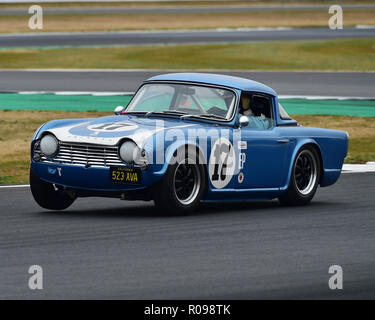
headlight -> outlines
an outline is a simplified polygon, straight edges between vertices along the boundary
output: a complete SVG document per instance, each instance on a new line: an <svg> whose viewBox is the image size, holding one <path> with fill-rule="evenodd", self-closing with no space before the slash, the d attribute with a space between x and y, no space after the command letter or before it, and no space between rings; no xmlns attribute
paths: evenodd
<svg viewBox="0 0 375 320"><path fill-rule="evenodd" d="M52 135L51 134L47 134L41 139L40 144L40 149L43 154L47 156L53 156L58 150L58 142L56 138Z"/></svg>
<svg viewBox="0 0 375 320"><path fill-rule="evenodd" d="M125 141L121 146L119 150L119 154L122 160L127 163L137 163L140 157L140 150L138 146L132 141Z"/></svg>

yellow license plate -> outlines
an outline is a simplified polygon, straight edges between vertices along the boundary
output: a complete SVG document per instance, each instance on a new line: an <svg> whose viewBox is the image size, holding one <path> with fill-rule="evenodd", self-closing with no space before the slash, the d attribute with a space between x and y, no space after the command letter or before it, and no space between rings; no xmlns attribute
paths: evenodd
<svg viewBox="0 0 375 320"><path fill-rule="evenodd" d="M115 183L132 184L137 184L141 183L141 170L137 168L116 167L110 167L110 180Z"/></svg>

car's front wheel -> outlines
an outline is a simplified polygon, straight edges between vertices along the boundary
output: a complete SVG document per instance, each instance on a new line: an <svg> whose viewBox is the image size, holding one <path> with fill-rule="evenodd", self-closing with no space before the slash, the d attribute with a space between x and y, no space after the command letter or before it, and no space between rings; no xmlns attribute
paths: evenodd
<svg viewBox="0 0 375 320"><path fill-rule="evenodd" d="M190 212L197 208L203 196L206 185L206 181L205 170L203 166L195 163L189 163L188 157L183 160L169 166L165 175L161 181L157 186L157 190L155 190L154 199L156 206L160 208L165 212L172 214L182 214Z"/></svg>
<svg viewBox="0 0 375 320"><path fill-rule="evenodd" d="M319 183L321 169L320 164L319 156L315 148L310 146L306 146L299 150L294 162L289 186L287 190L279 199L280 203L284 205L304 205L309 203L315 194Z"/></svg>
<svg viewBox="0 0 375 320"><path fill-rule="evenodd" d="M35 174L31 168L30 171L30 188L33 196L38 205L45 209L54 210L63 210L69 207L73 203L75 199L69 195L64 191L50 183L44 181L40 179Z"/></svg>

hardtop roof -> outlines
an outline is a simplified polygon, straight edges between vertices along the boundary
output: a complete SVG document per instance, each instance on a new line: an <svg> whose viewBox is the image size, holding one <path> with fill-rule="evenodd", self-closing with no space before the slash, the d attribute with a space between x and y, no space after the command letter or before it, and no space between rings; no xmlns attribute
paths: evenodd
<svg viewBox="0 0 375 320"><path fill-rule="evenodd" d="M277 93L271 88L261 83L251 80L239 77L225 75L205 73L168 73L170 74L165 74L154 76L145 81L172 81L191 82L223 86L234 88L244 91L255 91L277 96Z"/></svg>

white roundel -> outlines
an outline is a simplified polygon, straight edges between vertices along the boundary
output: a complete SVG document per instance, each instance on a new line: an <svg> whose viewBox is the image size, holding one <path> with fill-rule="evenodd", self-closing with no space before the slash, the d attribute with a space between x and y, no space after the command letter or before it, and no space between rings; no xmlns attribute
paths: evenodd
<svg viewBox="0 0 375 320"><path fill-rule="evenodd" d="M104 132L118 132L129 131L134 130L138 128L138 125L135 124L130 122L116 122L112 123L106 123L91 125L86 128L93 131Z"/></svg>
<svg viewBox="0 0 375 320"><path fill-rule="evenodd" d="M221 136L214 144L212 148L210 157L209 162L209 177L212 184L215 188L220 189L225 187L229 183L232 178L235 171L235 152L233 146L229 140Z"/></svg>

